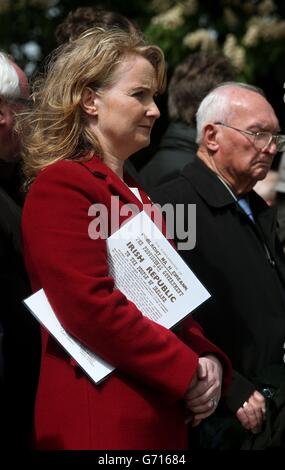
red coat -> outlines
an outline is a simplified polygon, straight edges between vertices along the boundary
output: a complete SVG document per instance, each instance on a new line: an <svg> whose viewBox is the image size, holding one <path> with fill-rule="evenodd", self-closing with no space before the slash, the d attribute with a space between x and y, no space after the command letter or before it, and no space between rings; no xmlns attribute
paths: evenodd
<svg viewBox="0 0 285 470"><path fill-rule="evenodd" d="M46 331L42 332L42 360L35 415L35 446L39 449L185 449L187 444L183 397L197 367L198 355L208 352L215 352L224 360L229 378L229 368L227 360L215 346L204 338L199 326L190 319L185 321L179 336L145 317L120 291L114 289L113 279L109 275L105 239L92 240L88 235L88 226L94 217L87 216L89 207L96 202L110 207L111 195L119 195L121 204L131 202L138 204L137 199L126 185L107 166L94 156L86 165L71 161L64 161L53 164L39 174L28 195L23 214L23 233L25 260L34 291L43 287L59 319L68 332L76 337L90 349L116 367L117 371L100 385L95 385L70 358ZM146 195L141 193L144 202L149 202Z"/></svg>

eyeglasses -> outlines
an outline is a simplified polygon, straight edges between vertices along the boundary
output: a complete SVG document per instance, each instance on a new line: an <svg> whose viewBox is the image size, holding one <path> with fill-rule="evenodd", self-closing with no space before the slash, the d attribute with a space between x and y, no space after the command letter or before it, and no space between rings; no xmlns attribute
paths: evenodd
<svg viewBox="0 0 285 470"><path fill-rule="evenodd" d="M248 131L233 127L222 122L216 122L213 124L220 125L235 130L243 134L248 135L254 138L253 142L256 147L261 150L270 145L275 144L278 152L285 151L285 135L277 134L273 134L267 131L257 132Z"/></svg>

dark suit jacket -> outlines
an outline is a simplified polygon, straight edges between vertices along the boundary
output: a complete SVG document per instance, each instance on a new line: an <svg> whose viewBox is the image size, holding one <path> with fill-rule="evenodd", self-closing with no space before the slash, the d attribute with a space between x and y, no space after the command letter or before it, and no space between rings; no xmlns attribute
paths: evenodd
<svg viewBox="0 0 285 470"><path fill-rule="evenodd" d="M119 212L111 213L111 196L118 196L120 207L128 202L143 207L125 183L96 157L83 164L72 161L62 161L49 166L39 174L32 186L25 203L23 218L24 252L33 290L43 287L59 319L68 332L77 338L91 350L116 367L117 371L97 387L78 367L51 337L43 329L43 351L41 375L37 398L35 429L36 447L43 449L174 449L185 448L187 440L182 399L197 367L198 354L207 351L219 351L205 339L196 324L187 319L180 339L173 333L142 315L135 305L114 287L114 280L110 277L105 238L91 239L88 235L88 227L94 216L88 216L89 207L95 203L103 204L108 212L108 226L111 227L111 216L117 217ZM143 202L149 204L149 198L141 191ZM127 219L120 214L119 223Z"/></svg>
<svg viewBox="0 0 285 470"><path fill-rule="evenodd" d="M21 237L20 233L21 209L8 193L13 194L17 190L10 180L12 165L1 162L0 169L0 280L0 321L2 328L2 350L3 402L3 408L1 426L4 432L4 447L10 446L14 449L27 448L31 439L32 422L35 396L39 370L40 348L40 339L39 326L24 306L21 301L31 293L30 285L25 269L21 251Z"/></svg>
<svg viewBox="0 0 285 470"><path fill-rule="evenodd" d="M196 157L197 145L195 141L196 137L196 130L181 122L172 122L168 127L160 142L158 150L148 163L143 168L139 174L140 182L147 191L178 176L184 167Z"/></svg>
<svg viewBox="0 0 285 470"><path fill-rule="evenodd" d="M250 202L257 224L252 222L235 201L223 184L200 160L196 161L186 166L180 177L162 186L151 194L154 201L163 204L170 202L174 204L196 204L196 245L194 249L180 252L186 263L190 266L212 295L211 299L198 308L194 316L203 327L206 335L227 353L235 370L233 383L227 394L227 404L235 412L251 394L255 387L251 381L269 364L281 364L283 360L285 335L285 269L284 256L279 242L276 236L276 223L275 214L253 190L249 195ZM184 212L186 225L194 222L187 220L187 210L185 205Z"/></svg>

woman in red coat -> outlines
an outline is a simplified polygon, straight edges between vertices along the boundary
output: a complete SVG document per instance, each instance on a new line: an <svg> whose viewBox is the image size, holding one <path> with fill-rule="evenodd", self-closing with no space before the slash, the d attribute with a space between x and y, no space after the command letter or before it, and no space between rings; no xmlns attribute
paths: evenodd
<svg viewBox="0 0 285 470"><path fill-rule="evenodd" d="M190 412L194 425L212 413L221 394L222 363L228 380L230 367L224 354L205 338L197 324L187 318L177 335L144 316L115 286L109 271L105 237L93 239L88 236L90 206L97 202L107 208L109 228L112 216L111 197L118 196L120 205L134 202L141 210L143 202L150 202L141 189L140 201L128 187L136 185L123 173L123 163L130 155L149 144L151 129L160 114L153 97L164 89L165 67L163 55L159 47L146 45L141 37L118 30L106 31L97 27L60 49L51 65L42 85L38 84L34 96L35 108L27 115L24 128L25 170L30 186L23 214L23 232L25 259L34 291L43 288L58 318L68 333L115 367L117 371L98 386L94 384L44 328L42 332L42 360L35 414L35 447L41 449L185 449L187 441L185 421Z"/></svg>

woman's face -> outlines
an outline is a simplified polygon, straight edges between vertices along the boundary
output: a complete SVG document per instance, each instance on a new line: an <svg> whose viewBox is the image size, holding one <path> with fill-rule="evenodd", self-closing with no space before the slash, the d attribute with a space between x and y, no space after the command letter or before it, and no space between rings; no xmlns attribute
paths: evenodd
<svg viewBox="0 0 285 470"><path fill-rule="evenodd" d="M90 127L95 133L104 152L104 158L116 158L124 160L142 148L148 146L150 142L150 135L154 122L161 115L154 101L154 97L157 92L157 83L155 70L148 60L138 55L130 55L119 65L114 74L114 82L109 88L95 95L94 103L95 107L95 116L89 118Z"/></svg>

